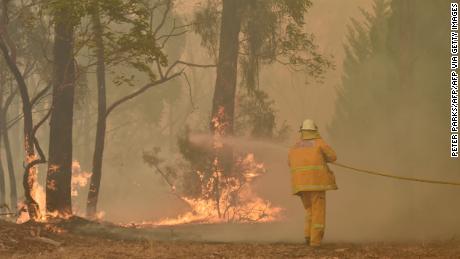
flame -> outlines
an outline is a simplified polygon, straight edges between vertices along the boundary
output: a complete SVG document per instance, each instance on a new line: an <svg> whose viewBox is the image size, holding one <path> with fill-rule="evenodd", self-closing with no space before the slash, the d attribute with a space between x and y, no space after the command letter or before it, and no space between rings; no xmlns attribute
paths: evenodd
<svg viewBox="0 0 460 259"><path fill-rule="evenodd" d="M169 218L153 223L153 225L162 226L167 226L191 223L202 223L209 224L216 223L237 222L241 223L252 222L270 222L278 220L282 209L278 207L273 207L270 202L257 197L248 197L248 201L244 201L244 205L235 207L230 207L225 213L225 218L219 217L216 211L214 201L207 199L191 199L183 198L189 204L192 209L192 211L186 213L176 218Z"/></svg>
<svg viewBox="0 0 460 259"><path fill-rule="evenodd" d="M67 233L68 231L65 229L52 224L45 224L45 229L49 232L59 234L63 233Z"/></svg>
<svg viewBox="0 0 460 259"><path fill-rule="evenodd" d="M31 195L34 200L38 203L40 216L36 221L46 221L46 196L45 192L43 188L39 183L37 179L38 177L38 168L34 165L29 172L28 183L31 189ZM26 222L30 219L27 209L27 205L23 200L18 203L19 214L18 219L15 221L20 224ZM26 162L29 163L37 158L35 156L26 156Z"/></svg>
<svg viewBox="0 0 460 259"><path fill-rule="evenodd" d="M223 148L223 143L222 138L225 134L225 131L229 124L225 120L225 116L224 109L223 107L219 107L217 115L211 119L214 132L213 137L213 148L216 150Z"/></svg>
<svg viewBox="0 0 460 259"><path fill-rule="evenodd" d="M45 220L46 210L46 195L43 186L42 186L37 182L39 181L35 181L32 189L31 194L35 201L39 204L40 212L41 217L40 218L41 221Z"/></svg>
<svg viewBox="0 0 460 259"><path fill-rule="evenodd" d="M88 180L89 180L92 174L91 172L82 171L81 168L80 163L76 160L75 159L72 163L72 170L71 191L71 195L74 197L78 196L78 190L79 186L80 188L84 187L88 184Z"/></svg>
<svg viewBox="0 0 460 259"><path fill-rule="evenodd" d="M74 215L70 213L61 213L57 211L53 211L53 212L48 211L47 214L47 216L48 217L41 221L47 222L47 218L52 218L57 218L68 219Z"/></svg>
<svg viewBox="0 0 460 259"><path fill-rule="evenodd" d="M85 213L81 211L79 205L78 201L82 202L81 201L76 199L78 198L80 189L81 189L87 186L90 178L92 174L91 172L83 171L80 164L78 160L73 160L72 165L72 175L71 186L72 206L73 214L83 217L85 216Z"/></svg>
<svg viewBox="0 0 460 259"><path fill-rule="evenodd" d="M224 107L220 107L217 114L211 121L214 128L213 142L212 146L216 155L213 160L213 170L210 175L199 171L196 172L201 182L201 196L198 198L181 197L183 201L188 204L192 210L175 218L168 218L155 222L144 222L138 225L132 223L128 226L141 226L152 225L156 226L173 225L192 223L210 224L215 223L236 222L240 223L255 222L269 222L279 220L281 217L282 208L273 206L270 201L259 198L252 188L253 181L257 178L263 175L266 171L263 163L256 162L255 157L253 153L249 153L239 158L234 161L234 172L224 175L221 164L217 155L224 147L223 137L229 124L225 120Z"/></svg>
<svg viewBox="0 0 460 259"><path fill-rule="evenodd" d="M104 219L106 213L104 212L106 211L100 211L96 213L96 220L100 221Z"/></svg>
<svg viewBox="0 0 460 259"><path fill-rule="evenodd" d="M57 212L46 212L46 194L42 185L41 186L37 180L38 172L38 167L33 167L30 171L29 182L30 187L31 185L31 195L34 200L38 203L40 210L40 218L36 220L42 222L46 222L48 217L52 218L57 217L66 219L70 218L73 214L64 214ZM80 163L76 159L72 163L71 197L78 197L78 189L84 187L88 184L88 180L91 176L92 173L83 171L81 169ZM19 215L16 221L19 224L26 222L30 219L29 215L27 211L27 206L24 201L18 202ZM56 189L56 184L55 180L47 181L47 187L51 189ZM52 173L57 171L58 167L57 165L50 165L49 168L50 172ZM73 210L75 213L78 209L73 201ZM34 157L28 157L26 161L29 162L34 160Z"/></svg>
<svg viewBox="0 0 460 259"><path fill-rule="evenodd" d="M222 177L222 172L217 170L213 173L214 179L221 179L209 181L203 191L202 198L195 199L187 198L182 199L190 206L191 211L184 214L176 218L167 218L152 224L160 226L165 225L174 225L192 223L201 223L244 222L269 222L279 220L282 212L282 208L273 206L270 202L259 197L256 194L252 189L251 182L257 177L262 175L265 171L262 163L257 163L254 158L254 154L250 153L243 158L237 160L237 164L245 169L242 174L246 181L241 180L236 177ZM220 181L218 186L221 186L220 195L219 199L214 199L212 193L214 191L215 181ZM219 165L218 160L214 158L214 165L217 169ZM200 179L204 179L204 173L198 172Z"/></svg>
<svg viewBox="0 0 460 259"><path fill-rule="evenodd" d="M19 214L17 220L16 218L16 223L19 224L21 224L27 222L29 219L29 215L27 212L27 207L24 201L19 201L17 205L18 211Z"/></svg>

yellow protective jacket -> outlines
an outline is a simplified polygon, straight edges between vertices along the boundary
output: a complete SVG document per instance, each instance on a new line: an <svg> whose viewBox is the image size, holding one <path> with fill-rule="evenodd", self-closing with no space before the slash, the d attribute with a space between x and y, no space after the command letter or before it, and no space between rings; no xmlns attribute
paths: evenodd
<svg viewBox="0 0 460 259"><path fill-rule="evenodd" d="M336 154L334 150L326 144L324 140L317 134L313 138L307 139L305 136L290 149L288 159L291 172L291 181L293 194L297 194L302 191L317 191L336 190L337 187L333 173L327 166L327 162L332 162L336 160Z"/></svg>

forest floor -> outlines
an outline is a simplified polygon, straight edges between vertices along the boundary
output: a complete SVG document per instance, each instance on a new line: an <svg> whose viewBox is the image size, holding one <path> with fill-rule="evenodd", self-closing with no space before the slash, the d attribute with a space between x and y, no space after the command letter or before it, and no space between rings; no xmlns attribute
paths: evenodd
<svg viewBox="0 0 460 259"><path fill-rule="evenodd" d="M0 220L0 258L122 258L460 258L460 241L456 240L441 242L421 243L326 243L319 249L309 249L305 244L297 243L218 242L202 241L195 241L186 239L182 240L173 237L171 230L165 229L155 232L155 238L145 230L106 224L93 223L80 218L75 218L64 222L34 223L25 223L20 225Z"/></svg>

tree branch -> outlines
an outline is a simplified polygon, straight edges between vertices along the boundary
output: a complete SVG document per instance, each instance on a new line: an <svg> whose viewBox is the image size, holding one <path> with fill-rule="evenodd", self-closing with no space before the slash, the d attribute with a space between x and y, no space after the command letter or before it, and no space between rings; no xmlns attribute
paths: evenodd
<svg viewBox="0 0 460 259"><path fill-rule="evenodd" d="M163 71L162 70L161 65L158 59L156 59L155 62L157 66L158 71L161 79L165 78L164 77Z"/></svg>
<svg viewBox="0 0 460 259"><path fill-rule="evenodd" d="M14 99L18 91L17 87L14 91L12 89L10 94L5 101L5 103L3 107L0 107L0 109L3 113L3 115L6 115L7 112L9 107Z"/></svg>
<svg viewBox="0 0 460 259"><path fill-rule="evenodd" d="M189 90L189 95L190 101L192 108L192 110L196 110L196 108L193 101L192 92L192 88L190 82L186 73L183 73L183 75L187 83Z"/></svg>
<svg viewBox="0 0 460 259"><path fill-rule="evenodd" d="M52 108L50 108L47 112L45 116L33 127L33 133L34 137L37 131L42 125L50 116L51 114Z"/></svg>
<svg viewBox="0 0 460 259"><path fill-rule="evenodd" d="M39 92L38 92L36 96L32 98L32 100L30 102L32 107L34 106L39 99L45 95L47 91L51 88L51 84L48 85L48 86L43 89Z"/></svg>
<svg viewBox="0 0 460 259"><path fill-rule="evenodd" d="M7 26L9 22L8 13L8 8L9 0L3 0L1 4L2 10L0 20L0 38L6 42L4 42L6 49L10 48L9 49L10 52L9 57L13 63L16 63L16 50L15 46L12 42L7 32Z"/></svg>
<svg viewBox="0 0 460 259"><path fill-rule="evenodd" d="M153 34L154 38L163 26L166 20L166 19L171 7L171 0L167 0L166 3L166 8L163 14L162 19L158 26L156 28Z"/></svg>
<svg viewBox="0 0 460 259"><path fill-rule="evenodd" d="M105 116L107 117L115 108L129 100L133 99L147 90L157 85L161 84L170 80L182 74L183 70L168 77L167 76L161 79L143 86L139 89L130 94L123 97L111 104L107 109Z"/></svg>
<svg viewBox="0 0 460 259"><path fill-rule="evenodd" d="M189 67L207 68L213 67L217 67L218 66L214 64L210 64L206 65L192 63L179 60L177 60L168 68L165 74L166 78L167 77L174 67L179 64L182 64Z"/></svg>

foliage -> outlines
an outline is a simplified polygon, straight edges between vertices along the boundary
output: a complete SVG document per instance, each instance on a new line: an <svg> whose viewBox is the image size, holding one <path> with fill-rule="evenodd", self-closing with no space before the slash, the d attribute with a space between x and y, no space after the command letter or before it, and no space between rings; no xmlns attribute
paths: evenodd
<svg viewBox="0 0 460 259"><path fill-rule="evenodd" d="M110 0L108 1L95 1L99 6L94 7L100 9L100 16L103 23L106 60L108 66L121 65L127 65L148 76L151 81L155 81L157 77L150 64L157 61L162 67L167 66L167 58L157 40L158 37L156 28L153 23L152 17L154 10L162 7L167 8L169 3L163 4L159 1L155 2L153 5L143 1L134 1ZM116 77L115 84L127 83L131 86L134 78L121 75ZM155 22L160 22L156 19Z"/></svg>
<svg viewBox="0 0 460 259"><path fill-rule="evenodd" d="M185 172L182 177L181 182L182 188L185 196L196 198L201 196L202 183L205 184L211 181L213 169L212 160L212 149L210 143L206 145L198 145L190 141L190 129L186 127L185 134L178 138L178 144L179 150L183 158L188 162L185 168L182 168ZM203 172L204 176L202 180L200 178L199 172Z"/></svg>
<svg viewBox="0 0 460 259"><path fill-rule="evenodd" d="M251 196L250 182L265 172L263 165L256 163L252 154L234 157L232 172L224 171L217 154L220 147L215 147L216 139L211 143L207 141L199 143L191 140L190 132L188 128L183 136L179 140L179 146L183 159L174 160L174 167L168 165L163 159L159 158L159 148L149 152L144 152L144 161L150 166L155 168L157 172L172 189L175 195L189 204L193 210L192 214L196 214L198 220L210 220L208 217L229 222L249 222L263 220L271 215L265 214L270 208L270 203Z"/></svg>
<svg viewBox="0 0 460 259"><path fill-rule="evenodd" d="M304 20L306 14L312 3L309 1L301 1L297 0L287 1L281 1L277 0L271 1L252 0L247 2L243 23L243 43L242 48L247 56L242 56L243 62L246 60L251 64L251 59L269 64L276 62L287 65L294 70L303 72L314 78L319 78L325 70L332 65L329 60L318 53L317 47L314 43L313 34L306 32ZM256 87L249 81L247 87ZM251 72L250 68L246 72Z"/></svg>
<svg viewBox="0 0 460 259"><path fill-rule="evenodd" d="M242 19L242 26L241 53L240 58L242 63L251 63L255 58L257 62L264 62L268 64L278 62L288 65L293 69L305 72L310 76L317 78L328 68L332 67L332 63L318 52L317 47L314 43L313 36L305 31L304 22L305 15L312 4L311 1L299 0L291 0L287 1L279 0L251 0L240 2L240 11ZM210 53L215 55L218 43L218 37L220 28L216 25L220 24L220 9L217 1L208 0L204 8L198 11L195 15L195 32L201 36L202 41L202 45L208 49ZM242 70L243 80L249 78L248 72L250 72L254 69L246 65L247 69ZM248 87L254 87L253 82L249 82Z"/></svg>
<svg viewBox="0 0 460 259"><path fill-rule="evenodd" d="M75 26L79 24L82 17L83 17L87 14L91 0L85 0L81 1L79 0L46 0L42 2L43 10L49 11L50 15L54 19L61 19L61 22L66 24L69 26Z"/></svg>
<svg viewBox="0 0 460 259"><path fill-rule="evenodd" d="M331 125L331 131L337 136L344 137L351 134L360 134L362 138L367 136L364 131L371 131L380 126L381 118L388 118L391 112L390 109L382 109L379 104L388 103L391 99L392 91L391 86L396 84L393 81L394 76L389 76L390 70L387 69L393 61L388 59L384 48L387 37L384 33L388 24L388 7L385 1L378 0L374 7L374 14L370 14L362 10L365 21L364 25L353 19L351 21L351 26L349 26L348 43L345 47L344 73L342 78L343 86L339 95L336 106L337 114L335 119ZM354 127L352 122L359 122L362 127L358 128ZM356 143L365 143L369 139L359 139ZM375 36L383 32L383 35Z"/></svg>
<svg viewBox="0 0 460 259"><path fill-rule="evenodd" d="M341 88L338 96L335 116L329 128L333 140L348 149L365 150L372 150L375 159L385 156L386 165L393 163L399 165L416 164L420 161L443 161L439 166L447 166L446 156L448 139L447 129L448 121L447 105L449 98L448 91L442 91L439 86L449 86L449 78L444 75L448 68L448 27L443 19L449 1L439 1L439 5L429 1L395 1L375 0L372 14L363 11L364 23L352 20L349 30L347 43L345 47L346 54ZM410 8L404 7L404 4L411 5ZM423 141L419 141L422 135Z"/></svg>
<svg viewBox="0 0 460 259"><path fill-rule="evenodd" d="M199 10L195 13L194 22L194 29L197 34L201 36L201 45L206 48L211 56L216 60L218 55L218 47L220 24L219 2L212 0L207 0L205 7Z"/></svg>
<svg viewBox="0 0 460 259"><path fill-rule="evenodd" d="M26 2L21 4L17 4L13 2L8 5L8 25L7 23L8 36L14 44L16 59L18 66L24 69L25 74L24 75L26 78L32 75L38 76L46 82L49 82L52 69L51 64L48 58L51 52L51 39L46 19L40 10L26 7L31 3Z"/></svg>
<svg viewBox="0 0 460 259"><path fill-rule="evenodd" d="M285 139L290 130L284 121L277 131L275 114L274 103L264 91L256 89L249 94L240 96L239 111L239 115L237 119L237 123L238 127L236 131L242 134L249 130L251 136L257 138L263 138L281 141Z"/></svg>
<svg viewBox="0 0 460 259"><path fill-rule="evenodd" d="M263 137L276 136L276 130L274 122L275 113L273 108L273 104L259 86L258 77L261 65L282 64L295 71L306 73L309 77L320 80L325 71L333 66L329 59L319 53L312 34L308 33L305 28L305 16L312 3L311 1L299 0L249 0L240 2L241 28L240 53L239 57L241 80L241 86L247 91L240 91L240 98L243 98L238 109L241 117L251 117L251 119L239 120L245 125L235 125L241 129L247 128L253 136ZM208 49L209 53L216 58L219 32L220 16L219 1L208 0L204 8L195 13L195 32L201 36L203 46ZM258 108L251 111L251 102L255 103L252 108ZM248 122L252 126L252 130L247 127ZM247 116L247 112L254 113Z"/></svg>

